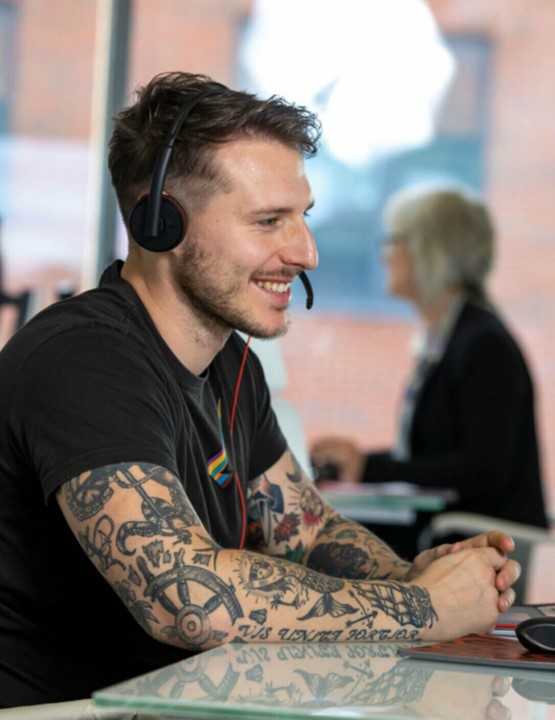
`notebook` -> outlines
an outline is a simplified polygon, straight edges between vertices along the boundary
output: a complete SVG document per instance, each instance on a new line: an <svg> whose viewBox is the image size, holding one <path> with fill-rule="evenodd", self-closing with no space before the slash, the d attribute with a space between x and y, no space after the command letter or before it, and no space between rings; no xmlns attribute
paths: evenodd
<svg viewBox="0 0 555 720"><path fill-rule="evenodd" d="M408 648L399 648L399 655L403 657L439 661L512 668L555 671L555 654L532 653L527 650L516 639L498 637L491 634L485 635L474 634L458 638L452 641Z"/></svg>

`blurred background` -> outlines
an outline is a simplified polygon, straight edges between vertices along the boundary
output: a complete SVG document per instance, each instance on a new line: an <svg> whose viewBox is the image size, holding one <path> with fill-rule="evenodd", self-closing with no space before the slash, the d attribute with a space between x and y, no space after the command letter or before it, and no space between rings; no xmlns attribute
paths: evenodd
<svg viewBox="0 0 555 720"><path fill-rule="evenodd" d="M412 362L408 349L415 323L409 306L387 297L378 243L382 230L380 218L385 198L394 190L414 180L441 180L469 185L485 196L496 220L498 257L492 285L493 298L524 349L536 382L538 418L548 504L555 508L555 134L552 126L555 109L555 2L547 0L204 0L0 0L0 346L25 318L58 298L94 285L102 267L114 257L125 257L126 244L106 175L106 147L112 113L132 99L133 89L161 71L177 70L204 73L235 88L283 96L318 112L325 126L321 154L307 165L316 200L310 221L320 252L320 266L311 276L316 298L314 308L306 313L302 288L296 290L290 332L281 340L289 379L283 395L299 409L308 440L329 433L349 434L368 447L391 446L401 392Z"/></svg>

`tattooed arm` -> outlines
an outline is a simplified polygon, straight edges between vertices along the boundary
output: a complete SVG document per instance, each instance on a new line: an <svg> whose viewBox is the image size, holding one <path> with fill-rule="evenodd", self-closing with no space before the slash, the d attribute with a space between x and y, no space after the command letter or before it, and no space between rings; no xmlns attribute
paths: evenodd
<svg viewBox="0 0 555 720"><path fill-rule="evenodd" d="M330 576L354 579L405 579L412 565L400 559L385 543L364 527L343 517L325 501L303 471L295 458L290 452L286 452L277 464L250 484L248 497L249 527L257 531L253 533L256 549L274 556L281 556L301 563Z"/></svg>
<svg viewBox="0 0 555 720"><path fill-rule="evenodd" d="M497 593L493 578L503 559L492 547L464 551L435 561L413 582L333 578L286 559L243 550L222 549L210 538L188 500L178 479L170 472L158 466L128 463L103 467L81 475L68 482L56 493L60 508L87 555L117 593L146 632L159 641L196 651L236 639L248 641L316 641L445 639L474 631L484 631L495 621Z"/></svg>
<svg viewBox="0 0 555 720"><path fill-rule="evenodd" d="M256 546L261 551L295 560L328 575L353 579L358 578L406 581L416 580L437 560L447 555L471 549L493 548L505 558L495 580L495 587L499 592L498 611L506 611L514 601L514 592L511 587L520 574L520 568L514 560L506 559L506 554L514 550L514 541L505 533L492 531L452 545L444 545L422 552L410 563L403 561L381 540L372 533L358 524L345 519L326 503L303 472L293 455L287 452L275 466L251 483L249 498L250 527L256 528L256 537L264 540Z"/></svg>

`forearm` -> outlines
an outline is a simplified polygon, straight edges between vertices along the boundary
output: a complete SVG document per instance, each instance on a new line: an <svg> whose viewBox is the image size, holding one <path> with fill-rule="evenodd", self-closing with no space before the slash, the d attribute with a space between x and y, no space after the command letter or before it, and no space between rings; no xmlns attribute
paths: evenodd
<svg viewBox="0 0 555 720"><path fill-rule="evenodd" d="M303 559L304 564L311 568L327 575L352 579L401 580L405 578L410 568L410 563L403 560L385 543L370 531L359 524L349 520L332 511L322 530L317 534L312 544L308 547Z"/></svg>
<svg viewBox="0 0 555 720"><path fill-rule="evenodd" d="M248 642L318 642L444 640L474 632L487 632L497 617L496 573L505 565L505 558L494 548L488 546L476 551L464 549L431 562L409 581L334 578L289 561L246 551L208 549L214 558L203 568L232 592L234 602L231 607L222 599L204 600L202 594L189 598L188 612L196 620L192 610L196 607L201 611L197 616L206 621L201 649L236 640ZM179 642L190 648L191 639L179 637ZM178 627L182 630L196 624L182 621ZM197 549L191 560L197 563L199 544L195 543ZM215 608L211 618L205 616Z"/></svg>
<svg viewBox="0 0 555 720"><path fill-rule="evenodd" d="M293 560L327 575L352 579L403 579L408 571L409 564L400 559L384 542L362 526L343 517L325 501L313 484L304 478L297 461L288 453L283 462L272 471L279 479L285 475L288 482L274 482L270 474L261 476L251 483L249 501L250 547L269 555Z"/></svg>
<svg viewBox="0 0 555 720"><path fill-rule="evenodd" d="M201 569L207 583L208 577L221 588L219 597L201 604L204 609L215 606L209 617L203 613L204 624L201 648L197 647L195 638L187 637L187 623L176 623L183 610L178 610L175 616L176 631L169 642L192 649L204 649L223 642L237 641L300 642L373 641L411 640L419 638L438 618L426 588L389 580L348 580L326 576L311 569L279 558L267 557L247 551L221 550L210 552L212 561ZM165 630L157 639L168 642L168 634ZM189 600L191 609L199 599L193 596ZM168 625L174 618L168 613L168 622L156 626ZM194 628L200 615L195 615Z"/></svg>
<svg viewBox="0 0 555 720"><path fill-rule="evenodd" d="M57 495L62 512L87 555L127 607L140 626L156 640L196 652L233 640L254 641L316 641L445 639L469 632L483 631L494 622L498 593L495 587L495 572L503 565L498 552L482 549L483 559L463 551L423 565L422 572L403 582L392 578L397 557L368 533L341 518L328 506L321 506L313 542L306 541L306 564L320 553L329 565L333 550L346 557L363 546L359 565L346 565L345 577L332 577L297 562L247 550L223 549L209 536L174 476L162 467L123 463L87 472L66 483Z"/></svg>

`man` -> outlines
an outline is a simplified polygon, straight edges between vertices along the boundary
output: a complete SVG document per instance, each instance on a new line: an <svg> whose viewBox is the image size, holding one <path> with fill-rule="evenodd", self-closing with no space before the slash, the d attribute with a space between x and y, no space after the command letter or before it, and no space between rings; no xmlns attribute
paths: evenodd
<svg viewBox="0 0 555 720"><path fill-rule="evenodd" d="M226 88L202 76L172 73L156 77L140 92L136 103L116 116L109 161L112 179L130 238L128 258L106 270L100 288L53 305L34 318L7 344L0 363L2 437L0 441L0 700L5 706L84 697L101 687L184 658L188 654L230 641L317 641L443 639L490 628L498 612L511 606L518 566L504 555L513 548L511 538L494 532L455 547L427 551L409 565L362 527L343 519L321 499L292 456L277 425L259 362L233 330L263 338L285 333L292 283L301 272L317 267L317 252L305 219L313 201L302 158L315 154L320 130L314 114L275 98L265 101Z"/></svg>

